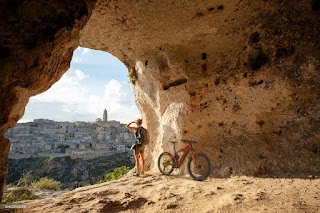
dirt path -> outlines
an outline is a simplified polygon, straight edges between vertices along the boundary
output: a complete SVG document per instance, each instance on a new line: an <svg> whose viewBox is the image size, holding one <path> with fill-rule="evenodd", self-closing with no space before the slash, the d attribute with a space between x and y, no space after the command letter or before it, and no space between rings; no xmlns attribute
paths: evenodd
<svg viewBox="0 0 320 213"><path fill-rule="evenodd" d="M144 177L128 177L112 182L87 187L83 187L62 195L52 198L25 202L28 206L27 212L75 212L79 213L90 212L176 212L250 212L304 212L313 213L320 212L320 179L284 179L241 177L234 177L226 179L219 179L211 178L202 182L198 182L191 179L189 177L152 175Z"/></svg>

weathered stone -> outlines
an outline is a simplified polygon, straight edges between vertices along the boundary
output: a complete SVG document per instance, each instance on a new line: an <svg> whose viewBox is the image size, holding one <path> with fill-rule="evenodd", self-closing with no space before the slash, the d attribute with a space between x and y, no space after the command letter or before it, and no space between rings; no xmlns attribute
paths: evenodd
<svg viewBox="0 0 320 213"><path fill-rule="evenodd" d="M0 140L1 144L0 149L1 156L0 161L0 201L2 200L2 196L3 194L6 181L6 176L7 168L6 170L8 163L8 157L10 149L10 141L5 138L2 137Z"/></svg>
<svg viewBox="0 0 320 213"><path fill-rule="evenodd" d="M22 1L0 0L0 13L1 18L0 25L0 118L0 155L1 159L0 172L0 195L2 195L2 191L5 181L4 174L6 171L7 154L10 148L10 144L3 136L7 129L14 126L22 116L29 97L44 91L51 87L52 84L59 80L63 73L68 69L74 49L78 47L79 34L90 14L95 2L91 0L74 2L70 0L64 1Z"/></svg>
<svg viewBox="0 0 320 213"><path fill-rule="evenodd" d="M160 153L172 145L168 142L172 136L198 140L197 151L206 152L213 164L213 176L227 176L234 174L257 175L288 172L293 174L319 173L320 153L319 77L320 61L320 44L319 40L320 18L317 1L304 0L297 2L272 0L268 1L232 0L222 3L218 1L135 1L99 0L90 18L80 35L80 45L86 47L110 52L126 64L129 69L134 67L138 75L134 86L136 102L152 136L152 141L148 148L147 156L152 170L156 170L156 160ZM9 48L7 44L1 44L0 52L1 62L1 103L0 136L21 117L29 96L34 95L49 88L67 69L73 50L78 44L79 32L85 21L62 21L58 21L58 27L53 27L54 20L45 21L36 19L38 25L54 31L59 29L53 39L52 35L34 33L41 36L27 36L33 25L19 25L15 28L9 28L18 17L8 17L1 22L1 41L11 40L22 46ZM62 14L67 14L69 2L60 5L50 1L48 5L52 4L62 8ZM14 29L22 31L22 40L14 33ZM37 7L26 7L26 11L35 13Z"/></svg>
<svg viewBox="0 0 320 213"><path fill-rule="evenodd" d="M320 171L315 165L320 162L318 149L320 145L315 135L319 134L319 90L317 86L319 82L319 13L314 10L314 4L309 1L294 3L275 1L229 1L223 5L219 2L205 1L195 3L191 1L122 2L116 1L98 1L90 19L82 32L80 42L82 46L104 50L112 53L130 67L135 67L139 77L134 86L136 102L143 115L153 138L148 157L152 169L157 171L156 160L162 150L172 148L169 139L174 136L198 140L197 150L208 154L213 164L213 176L227 176L233 174L259 175L263 173L284 172L319 173Z"/></svg>

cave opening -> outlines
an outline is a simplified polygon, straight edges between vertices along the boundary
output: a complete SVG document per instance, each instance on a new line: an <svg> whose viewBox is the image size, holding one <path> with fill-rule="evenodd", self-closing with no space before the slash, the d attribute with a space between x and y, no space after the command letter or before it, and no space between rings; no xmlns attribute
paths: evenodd
<svg viewBox="0 0 320 213"><path fill-rule="evenodd" d="M18 183L21 178L28 179L36 179L46 176L62 183L62 187L71 189L77 186L89 184L94 184L103 179L104 175L118 167L125 166L129 168L133 168L133 157L130 149L134 135L124 127L126 123L141 117L134 100L133 87L128 76L128 69L119 59L109 53L90 49L79 46L74 52L69 68L60 79L49 89L43 93L30 98L23 117L19 121L16 127L9 129L5 136L12 142L10 150L7 178L7 183ZM116 156L116 152L125 154Z"/></svg>
<svg viewBox="0 0 320 213"><path fill-rule="evenodd" d="M102 118L103 110L107 109L109 118L113 120L117 120L125 123L139 117L139 113L135 104L133 90L128 77L128 69L121 61L111 54L103 51L93 50L88 48L78 47L74 52L69 68L58 82L57 82L47 91L38 95L31 97L27 106L23 117L19 121L19 123L29 122L35 119L43 118L50 119L57 121L84 121L88 122L93 121L97 118Z"/></svg>

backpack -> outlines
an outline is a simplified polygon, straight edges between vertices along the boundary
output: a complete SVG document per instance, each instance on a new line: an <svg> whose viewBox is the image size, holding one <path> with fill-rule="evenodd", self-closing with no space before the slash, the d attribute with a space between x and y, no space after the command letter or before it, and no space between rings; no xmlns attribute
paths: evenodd
<svg viewBox="0 0 320 213"><path fill-rule="evenodd" d="M139 127L136 133L136 142L137 144L146 145L149 143L149 135L148 130L141 126L142 127Z"/></svg>

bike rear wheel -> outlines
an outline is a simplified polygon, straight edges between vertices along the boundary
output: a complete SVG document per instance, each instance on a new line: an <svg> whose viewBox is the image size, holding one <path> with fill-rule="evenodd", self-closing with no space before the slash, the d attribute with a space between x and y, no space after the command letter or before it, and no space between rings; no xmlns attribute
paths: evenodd
<svg viewBox="0 0 320 213"><path fill-rule="evenodd" d="M205 179L209 176L211 169L209 158L204 154L202 153L196 153L195 155L194 153L194 158L191 157L188 162L188 171L191 177L196 180L201 181Z"/></svg>
<svg viewBox="0 0 320 213"><path fill-rule="evenodd" d="M164 152L159 156L158 161L158 167L161 173L165 175L170 175L174 169L174 162L171 154L167 152Z"/></svg>

